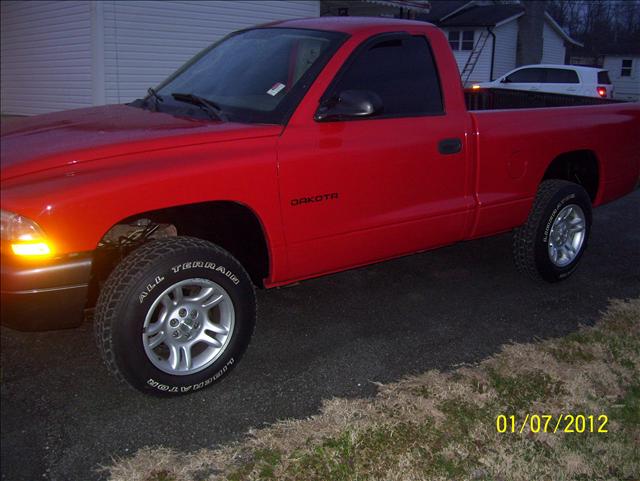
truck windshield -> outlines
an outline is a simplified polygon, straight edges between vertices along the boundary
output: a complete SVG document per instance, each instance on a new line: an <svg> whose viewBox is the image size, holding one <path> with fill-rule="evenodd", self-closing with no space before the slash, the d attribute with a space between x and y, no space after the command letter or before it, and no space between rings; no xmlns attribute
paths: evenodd
<svg viewBox="0 0 640 481"><path fill-rule="evenodd" d="M255 123L286 123L289 116L325 64L345 39L346 35L336 32L283 28L258 28L233 34L203 51L192 59L158 87L157 92L163 99L162 110L185 109L185 104L178 101L173 94L190 94L206 100L219 107L225 118L233 121Z"/></svg>

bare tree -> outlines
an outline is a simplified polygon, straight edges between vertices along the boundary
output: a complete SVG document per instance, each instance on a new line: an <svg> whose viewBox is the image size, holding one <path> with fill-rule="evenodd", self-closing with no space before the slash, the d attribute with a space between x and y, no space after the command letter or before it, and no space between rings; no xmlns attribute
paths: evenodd
<svg viewBox="0 0 640 481"><path fill-rule="evenodd" d="M570 35L583 43L594 55L598 55L616 45L640 45L640 0L550 0L547 9L552 16Z"/></svg>
<svg viewBox="0 0 640 481"><path fill-rule="evenodd" d="M547 10L556 21L572 36L577 36L582 25L582 17L581 13L584 9L585 3L584 1L576 0L551 0L547 6Z"/></svg>

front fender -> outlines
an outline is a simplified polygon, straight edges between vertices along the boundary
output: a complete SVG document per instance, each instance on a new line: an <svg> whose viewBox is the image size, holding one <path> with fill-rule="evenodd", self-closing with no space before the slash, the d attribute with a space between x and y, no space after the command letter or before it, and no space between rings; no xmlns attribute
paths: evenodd
<svg viewBox="0 0 640 481"><path fill-rule="evenodd" d="M143 212L181 205L212 201L230 201L250 206L260 219L271 243L275 246L284 244L279 211L276 154L276 137L264 137L238 141L196 145L185 147L132 154L93 162L78 166L68 165L64 167L17 178L3 182L2 197L3 209L11 210L34 220L42 227L52 243L57 254L92 251L109 228L121 220Z"/></svg>

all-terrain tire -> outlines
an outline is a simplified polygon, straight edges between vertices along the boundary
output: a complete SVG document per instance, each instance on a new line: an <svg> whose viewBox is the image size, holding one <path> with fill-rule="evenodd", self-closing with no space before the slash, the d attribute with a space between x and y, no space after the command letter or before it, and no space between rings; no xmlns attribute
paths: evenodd
<svg viewBox="0 0 640 481"><path fill-rule="evenodd" d="M587 246L592 220L592 208L589 196L582 186L568 181L552 179L541 183L526 223L514 231L513 244L513 253L515 264L519 271L531 278L555 282L565 279L575 271ZM569 255L554 257L558 253L554 246L562 243L562 224L566 223L571 231L571 221L578 227L581 218L583 222L583 228L579 233L570 249L574 248L575 254L568 249ZM566 214L575 216L565 222L560 216ZM571 244L570 232L567 244Z"/></svg>
<svg viewBox="0 0 640 481"><path fill-rule="evenodd" d="M135 250L120 263L109 276L99 296L95 312L94 329L98 348L108 371L118 379L145 393L163 396L186 394L206 387L222 379L236 365L247 348L255 327L256 313L256 300L254 288L249 276L241 265L231 254L212 243L192 237L174 237L152 241Z"/></svg>

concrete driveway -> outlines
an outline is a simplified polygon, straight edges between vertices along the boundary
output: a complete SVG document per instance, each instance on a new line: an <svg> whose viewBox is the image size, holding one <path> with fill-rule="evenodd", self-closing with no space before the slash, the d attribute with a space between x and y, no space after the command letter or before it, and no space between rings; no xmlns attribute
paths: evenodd
<svg viewBox="0 0 640 481"><path fill-rule="evenodd" d="M146 445L165 445L189 451L236 439L249 429L284 418L309 416L317 411L322 399L338 396L369 396L376 391L371 381L388 382L416 372L479 360L495 352L504 343L565 335L581 323L594 321L609 299L640 296L640 190L623 199L596 210L590 247L574 277L556 285L532 283L518 275L511 262L510 235L475 241L307 282L297 286L259 293L259 324L250 350L231 376L215 387L180 399L161 400L141 395L111 380L98 358L89 324L74 330L40 333L20 333L2 328L1 447L3 480L104 480L106 474L95 472L99 464L108 464L113 456L125 456Z"/></svg>

